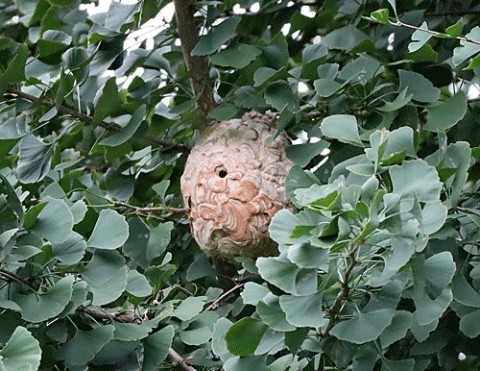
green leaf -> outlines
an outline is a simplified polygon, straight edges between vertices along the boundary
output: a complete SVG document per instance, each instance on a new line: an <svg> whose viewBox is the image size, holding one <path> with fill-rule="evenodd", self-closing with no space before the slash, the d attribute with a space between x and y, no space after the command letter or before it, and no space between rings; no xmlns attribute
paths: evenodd
<svg viewBox="0 0 480 371"><path fill-rule="evenodd" d="M384 359L382 362L382 366L380 371L414 371L415 361L414 359L410 359L392 360Z"/></svg>
<svg viewBox="0 0 480 371"><path fill-rule="evenodd" d="M88 64L91 59L86 49L82 47L74 47L67 50L62 56L62 60L68 70L70 70L77 80L79 82L83 82L88 76L89 68Z"/></svg>
<svg viewBox="0 0 480 371"><path fill-rule="evenodd" d="M480 27L476 26L467 34L466 34L464 39L460 40L460 46L455 48L453 52L453 56L452 61L455 66L457 66L461 64L467 60L471 57L480 52ZM476 41L478 43L475 43L468 40Z"/></svg>
<svg viewBox="0 0 480 371"><path fill-rule="evenodd" d="M269 292L268 288L264 286L254 282L247 282L244 287L242 293L240 294L243 300L244 304L247 304L256 306L258 302L262 300Z"/></svg>
<svg viewBox="0 0 480 371"><path fill-rule="evenodd" d="M86 242L82 236L76 232L71 232L64 241L52 243L52 249L53 255L57 260L63 264L74 264L80 262L85 253L85 251L87 246Z"/></svg>
<svg viewBox="0 0 480 371"><path fill-rule="evenodd" d="M22 44L13 57L9 63L6 69L0 76L0 92L2 92L1 87L6 86L8 84L20 82L25 80L25 67L27 59L29 53L27 45Z"/></svg>
<svg viewBox="0 0 480 371"><path fill-rule="evenodd" d="M363 41L369 38L368 36L353 25L349 25L341 28L336 29L323 37L323 41L329 49L333 49L346 50L352 49Z"/></svg>
<svg viewBox="0 0 480 371"><path fill-rule="evenodd" d="M87 242L88 247L94 247L99 249L112 250L116 249L121 246L127 241L129 234L129 228L124 216L120 215L116 211L108 209L103 209L100 213L96 223L94 229Z"/></svg>
<svg viewBox="0 0 480 371"><path fill-rule="evenodd" d="M6 309L17 312L21 312L21 310L20 306L13 301L11 300L4 299L0 299L0 308L5 309Z"/></svg>
<svg viewBox="0 0 480 371"><path fill-rule="evenodd" d="M315 83L314 84L315 90L320 97L330 97L342 88L342 84L330 79L318 79L313 82Z"/></svg>
<svg viewBox="0 0 480 371"><path fill-rule="evenodd" d="M4 347L0 351L0 369L7 371L14 370L36 370L39 368L41 359L42 351L38 340L34 338L27 329L21 326L18 326L8 340Z"/></svg>
<svg viewBox="0 0 480 371"><path fill-rule="evenodd" d="M480 333L480 321L478 320L480 317L480 310L476 310L469 313L461 317L460 324L460 329L463 334L470 338L476 338Z"/></svg>
<svg viewBox="0 0 480 371"><path fill-rule="evenodd" d="M469 63L464 69L466 70L470 70L475 69L480 67L480 54L477 54L476 56L471 59Z"/></svg>
<svg viewBox="0 0 480 371"><path fill-rule="evenodd" d="M439 201L438 202L430 203L426 204L422 210L421 230L423 234L430 235L438 231L443 227L445 223L447 218L448 208Z"/></svg>
<svg viewBox="0 0 480 371"><path fill-rule="evenodd" d="M92 305L103 305L111 302L120 297L127 287L128 270L125 264L125 259L116 251L96 250L91 260L87 265L82 273L83 277L88 284L88 290L93 293Z"/></svg>
<svg viewBox="0 0 480 371"><path fill-rule="evenodd" d="M50 144L46 144L32 134L29 134L22 139L19 146L19 159L17 165L17 172L19 181L23 183L35 183L43 180L50 170L52 155L54 147L54 143Z"/></svg>
<svg viewBox="0 0 480 371"><path fill-rule="evenodd" d="M49 63L55 63L59 60L62 53L67 49L70 44L72 40L71 36L66 33L62 31L54 30L48 30L43 33L42 38L38 41L37 46L37 51L39 58Z"/></svg>
<svg viewBox="0 0 480 371"><path fill-rule="evenodd" d="M452 253L445 251L434 255L425 260L423 269L426 279L426 289L430 296L434 298L442 294L443 291L451 282L456 270L456 266L453 260Z"/></svg>
<svg viewBox="0 0 480 371"><path fill-rule="evenodd" d="M213 27L206 35L201 36L199 41L193 49L191 53L192 56L202 56L212 54L219 49L220 49L223 44L235 36L235 31L237 27L241 20L241 18L237 16L233 16L228 18L221 23L217 26Z"/></svg>
<svg viewBox="0 0 480 371"><path fill-rule="evenodd" d="M330 334L338 338L338 339L358 344L362 344L377 339L392 322L395 312L393 309L381 309L365 313L360 312L351 319L343 321L337 324L331 329Z"/></svg>
<svg viewBox="0 0 480 371"><path fill-rule="evenodd" d="M228 349L232 354L240 356L246 356L254 353L268 327L262 321L249 317L244 317L230 327L225 336L225 341L226 339Z"/></svg>
<svg viewBox="0 0 480 371"><path fill-rule="evenodd" d="M455 301L467 306L478 308L480 308L480 293L471 286L463 275L464 274L457 274L454 278L452 284L452 290Z"/></svg>
<svg viewBox="0 0 480 371"><path fill-rule="evenodd" d="M386 25L390 24L389 16L389 12L387 8L383 8L375 11L370 14L370 18L379 23Z"/></svg>
<svg viewBox="0 0 480 371"><path fill-rule="evenodd" d="M463 91L459 91L458 93L451 97L446 101L438 105L427 108L428 114L427 122L424 127L425 130L432 131L446 130L454 126L462 119L463 119L467 111L467 98Z"/></svg>
<svg viewBox="0 0 480 371"><path fill-rule="evenodd" d="M5 194L7 197L7 201L10 206L18 219L19 225L23 225L24 217L24 211L21 203L13 187L10 183L6 177L0 174L0 194Z"/></svg>
<svg viewBox="0 0 480 371"><path fill-rule="evenodd" d="M285 313L287 321L294 326L299 327L306 327L319 328L326 324L329 321L324 317L322 308L323 298L323 292L317 292L310 295L297 296L289 295L284 295L280 296L280 306Z"/></svg>
<svg viewBox="0 0 480 371"><path fill-rule="evenodd" d="M70 6L75 3L75 0L48 0L49 3L57 7L66 7Z"/></svg>
<svg viewBox="0 0 480 371"><path fill-rule="evenodd" d="M192 328L191 324L188 329L179 332L180 339L182 340L184 344L198 346L206 343L210 340L212 336L212 332L208 326L200 326Z"/></svg>
<svg viewBox="0 0 480 371"><path fill-rule="evenodd" d="M254 87L259 87L265 85L269 83L286 77L286 72L284 68L278 70L268 67L259 67L255 72L253 77L254 81Z"/></svg>
<svg viewBox="0 0 480 371"><path fill-rule="evenodd" d="M109 342L113 339L115 328L113 325L103 325L105 326L98 327L92 330L82 331L84 330L78 330L73 338L61 346L55 353L55 358L65 361L67 365L78 366L85 365L94 358L97 353Z"/></svg>
<svg viewBox="0 0 480 371"><path fill-rule="evenodd" d="M146 111L146 105L141 105L134 113L131 117L126 127L122 128L120 131L115 133L100 141L100 145L113 146L117 146L124 143L132 137L138 129L142 123L144 119Z"/></svg>
<svg viewBox="0 0 480 371"><path fill-rule="evenodd" d="M420 27L420 29L415 31L412 35L412 41L408 46L409 53L410 52L414 52L420 49L423 45L427 43L428 41L432 36L432 34L428 32L428 27L426 22L424 21Z"/></svg>
<svg viewBox="0 0 480 371"><path fill-rule="evenodd" d="M73 276L68 276L61 279L44 292L25 295L20 294L14 295L13 299L22 308L21 317L26 321L37 323L44 321L57 316L62 313L72 297L74 278Z"/></svg>
<svg viewBox="0 0 480 371"><path fill-rule="evenodd" d="M6 119L3 123L0 124L0 139L4 140L13 139L19 139L23 137L28 134L29 129L27 123L26 116L17 116ZM2 83L0 77L0 89L2 89Z"/></svg>
<svg viewBox="0 0 480 371"><path fill-rule="evenodd" d="M189 297L183 300L173 313L172 316L176 317L182 321L187 321L192 319L196 316L201 313L205 304L207 298L204 296L200 296L196 297Z"/></svg>
<svg viewBox="0 0 480 371"><path fill-rule="evenodd" d="M290 86L287 82L282 80L278 80L268 85L268 86L265 90L265 99L267 103L272 107L278 111L282 111L286 106L290 111L294 112L298 110L298 103L296 95L293 92Z"/></svg>
<svg viewBox="0 0 480 371"><path fill-rule="evenodd" d="M215 324L212 334L212 349L213 353L219 357L224 362L233 356L228 350L227 345L226 339L225 341L225 336L229 329L232 325L232 322L226 318L220 317Z"/></svg>
<svg viewBox="0 0 480 371"><path fill-rule="evenodd" d="M317 282L316 269L309 269L301 268L294 264L287 261L283 261L273 258L266 258L262 257L257 259L256 265L262 278L288 293L295 295L306 295L316 292Z"/></svg>
<svg viewBox="0 0 480 371"><path fill-rule="evenodd" d="M144 339L144 357L142 371L155 371L159 369L162 363L166 358L168 354L169 349L172 344L173 339L174 335L174 329L172 325L168 325L160 330Z"/></svg>
<svg viewBox="0 0 480 371"><path fill-rule="evenodd" d="M156 227L150 229L150 236L147 245L147 258L151 260L161 256L165 251L170 242L171 238L171 233L174 227L173 222L169 221L170 222L161 223Z"/></svg>
<svg viewBox="0 0 480 371"><path fill-rule="evenodd" d="M396 111L403 107L407 104L409 103L413 96L413 94L406 95L406 93L408 89L406 86L399 94L395 99L394 101L390 102L385 102L384 106L377 108L377 110L384 112L391 112Z"/></svg>
<svg viewBox="0 0 480 371"><path fill-rule="evenodd" d="M47 202L36 218L36 220L30 230L45 238L54 244L58 244L66 240L71 235L73 226L73 216L67 204L63 200L51 198L47 196L44 200Z"/></svg>
<svg viewBox="0 0 480 371"><path fill-rule="evenodd" d="M225 362L224 369L226 371L244 371L248 370L263 371L271 371L269 367L267 369L266 362L266 355L262 355L258 356L234 357L229 359Z"/></svg>
<svg viewBox="0 0 480 371"><path fill-rule="evenodd" d="M319 142L313 143L307 143L294 145L290 145L286 150L287 157L296 164L302 167L307 166L313 158L319 155L326 149L329 147L330 143L324 140L320 140Z"/></svg>
<svg viewBox="0 0 480 371"><path fill-rule="evenodd" d="M434 87L432 83L422 75L418 73L409 71L402 70L398 70L399 80L400 78L400 84L399 91L403 91L406 87L407 89L406 95L413 95L412 99L420 102L429 103L435 102L439 99L440 91L438 88Z"/></svg>
<svg viewBox="0 0 480 371"><path fill-rule="evenodd" d="M364 146L359 136L357 120L354 116L342 114L338 114L336 115L332 115L324 118L320 125L320 128L324 136L331 138L336 139L342 142L359 146Z"/></svg>
<svg viewBox="0 0 480 371"><path fill-rule="evenodd" d="M410 327L412 323L412 313L403 310L401 311L396 311L395 315L391 323L380 336L380 340L381 344L384 349L388 347L395 342L403 338L406 334Z"/></svg>
<svg viewBox="0 0 480 371"><path fill-rule="evenodd" d="M397 17L396 1L397 0L387 0L390 5L392 8L396 17Z"/></svg>
<svg viewBox="0 0 480 371"><path fill-rule="evenodd" d="M319 44L314 44L306 46L303 50L302 53L302 64L305 65L321 58L327 55L328 54L328 50L324 44L318 43Z"/></svg>
<svg viewBox="0 0 480 371"><path fill-rule="evenodd" d="M278 297L271 294L268 294L263 300L258 302L256 306L256 311L259 317L263 320L270 330L281 332L287 332L295 330L295 327L288 323L285 316L285 312L280 308L279 299Z"/></svg>
<svg viewBox="0 0 480 371"><path fill-rule="evenodd" d="M462 32L463 28L463 21L461 17L456 23L446 28L445 32L450 36L453 38L456 38L460 36Z"/></svg>
<svg viewBox="0 0 480 371"><path fill-rule="evenodd" d="M123 247L123 251L125 255L129 257L134 263L139 265L143 267L147 267L151 261L146 257L147 251L147 246L150 236L150 230L148 225L142 220L138 217L131 217L128 221L128 226L129 234L128 238Z"/></svg>
<svg viewBox="0 0 480 371"><path fill-rule="evenodd" d="M97 96L98 98L95 104L95 109L93 118L95 123L99 123L108 116L116 116L122 113L122 107L121 109L123 103L119 95L115 76L111 78L108 79L103 88L103 89L98 92Z"/></svg>
<svg viewBox="0 0 480 371"><path fill-rule="evenodd" d="M144 275L140 273L136 270L129 270L127 278L127 286L125 290L129 293L137 297L146 297L152 294L152 288Z"/></svg>
<svg viewBox="0 0 480 371"><path fill-rule="evenodd" d="M401 165L394 165L389 168L389 172L393 186L393 191L404 196L416 196L418 201L427 203L430 202L437 202L439 199L442 186L435 168L429 165L424 160L414 160L412 161L406 161Z"/></svg>
<svg viewBox="0 0 480 371"><path fill-rule="evenodd" d="M297 265L302 268L319 268L327 270L328 268L328 258L329 250L321 248L315 247L308 243L305 243L300 245L296 245L289 247L287 255L289 260Z"/></svg>
<svg viewBox="0 0 480 371"><path fill-rule="evenodd" d="M238 43L223 50L211 56L210 60L213 64L224 67L232 67L240 69L245 67L253 61L260 55L262 51L258 48L254 46L248 44Z"/></svg>
<svg viewBox="0 0 480 371"><path fill-rule="evenodd" d="M414 299L417 310L415 311L414 316L415 321L422 326L426 326L439 319L448 308L453 299L452 291L448 287L442 291L440 296L433 300L426 294L420 297Z"/></svg>
<svg viewBox="0 0 480 371"><path fill-rule="evenodd" d="M128 4L114 1L110 3L110 6L107 13L106 11L105 27L112 31L119 31L127 24L134 21L133 16L139 11L141 7L141 3L134 3Z"/></svg>
<svg viewBox="0 0 480 371"><path fill-rule="evenodd" d="M125 341L130 341L142 339L148 336L152 330L152 326L148 324L144 323L139 324L133 323L125 323L113 322L115 329L114 335L114 339Z"/></svg>
<svg viewBox="0 0 480 371"><path fill-rule="evenodd" d="M290 55L286 38L282 32L278 32L271 40L263 49L263 54L267 60L267 65L277 70L287 67Z"/></svg>

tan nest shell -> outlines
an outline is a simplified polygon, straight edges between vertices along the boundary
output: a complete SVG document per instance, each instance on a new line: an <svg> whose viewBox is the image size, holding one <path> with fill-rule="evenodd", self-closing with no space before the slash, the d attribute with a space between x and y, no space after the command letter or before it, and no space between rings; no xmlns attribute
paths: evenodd
<svg viewBox="0 0 480 371"><path fill-rule="evenodd" d="M273 138L276 131L274 127L275 116L270 113L263 115L253 112L245 115L240 119L234 119L218 123L211 129L211 133L200 139L191 152L187 160L181 180L181 188L193 235L200 247L210 255L227 259L237 256L254 257L272 255L277 252L276 244L268 237L268 227L273 216L290 203L285 192L285 179L292 164L285 156L285 149L288 144L288 139L284 133Z"/></svg>

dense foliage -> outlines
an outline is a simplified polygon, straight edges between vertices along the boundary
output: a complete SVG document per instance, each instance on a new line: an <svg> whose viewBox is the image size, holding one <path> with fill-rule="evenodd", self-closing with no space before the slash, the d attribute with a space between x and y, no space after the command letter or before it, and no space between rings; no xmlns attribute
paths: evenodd
<svg viewBox="0 0 480 371"><path fill-rule="evenodd" d="M474 370L480 368L480 214L479 203L480 109L480 8L475 1L369 0L283 1L195 1L195 19L202 35L192 54L208 58L217 107L208 114L211 120L235 118L250 110L279 112L278 130L286 130L296 143L288 148L288 155L296 164L288 176L286 189L296 209L279 211L270 226L270 235L279 245L279 256L240 260L232 291L223 294L209 258L196 247L183 212L178 180L202 122L188 78L170 1L112 2L107 12L98 12L76 0L4 0L0 2L0 370L34 369L150 370L180 368L240 370Z"/></svg>

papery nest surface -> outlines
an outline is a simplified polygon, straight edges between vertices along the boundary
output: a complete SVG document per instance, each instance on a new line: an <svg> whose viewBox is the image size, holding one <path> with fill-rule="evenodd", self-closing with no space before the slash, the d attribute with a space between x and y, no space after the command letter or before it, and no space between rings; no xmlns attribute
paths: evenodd
<svg viewBox="0 0 480 371"><path fill-rule="evenodd" d="M275 115L271 113L263 114L251 112L246 114L240 119L233 119L217 123L209 130L209 134L201 138L190 153L181 180L181 188L193 235L200 247L210 255L228 259L238 256L254 257L272 255L277 251L276 244L268 237L268 228L272 218L277 212L290 204L285 191L285 179L292 165L291 161L286 158L285 149L290 142L284 133L275 136Z"/></svg>

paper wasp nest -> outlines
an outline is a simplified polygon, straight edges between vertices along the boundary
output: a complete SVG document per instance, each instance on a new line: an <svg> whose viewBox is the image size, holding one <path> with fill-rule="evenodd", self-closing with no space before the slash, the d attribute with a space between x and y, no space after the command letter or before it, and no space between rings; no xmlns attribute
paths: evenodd
<svg viewBox="0 0 480 371"><path fill-rule="evenodd" d="M285 149L289 141L284 133L273 139L276 130L274 126L275 117L272 113L264 115L252 112L238 119L221 122L212 127L211 133L202 138L193 148L186 163L185 169L181 179L181 188L193 235L200 247L210 255L230 259L235 256L257 257L275 254L277 250L276 244L268 237L268 228L273 215L290 204L285 192L285 179L292 164L286 157Z"/></svg>

